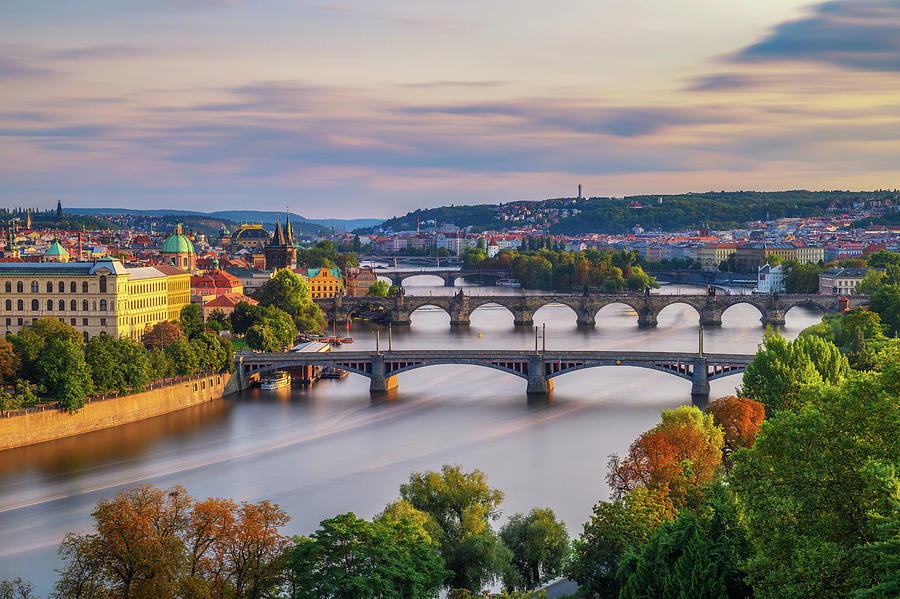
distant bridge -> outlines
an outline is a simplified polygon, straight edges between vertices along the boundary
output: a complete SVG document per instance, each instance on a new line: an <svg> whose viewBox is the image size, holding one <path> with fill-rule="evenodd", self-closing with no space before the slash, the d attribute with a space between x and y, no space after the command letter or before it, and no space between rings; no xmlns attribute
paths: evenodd
<svg viewBox="0 0 900 599"><path fill-rule="evenodd" d="M403 281L411 277L426 275L442 278L446 287L454 287L457 279L464 278L488 278L494 280L509 278L510 272L498 270L488 270L466 269L447 267L449 268L413 269L394 268L382 269L375 269L375 274L380 277L388 279L394 284L402 287Z"/></svg>
<svg viewBox="0 0 900 599"><path fill-rule="evenodd" d="M843 296L806 294L752 295L663 295L635 293L581 295L552 293L521 295L494 295L468 296L461 291L453 296L341 297L315 300L330 321L344 321L352 317L354 313L370 305L379 305L388 313L393 324L408 325L415 310L428 306L441 308L450 315L450 324L456 326L468 326L472 311L484 305L498 305L506 308L513 314L515 326L532 326L534 313L544 305L559 304L568 306L575 312L578 326L594 327L597 312L609 304L620 304L630 307L637 313L639 326L652 327L658 324L658 315L664 308L673 304L685 304L697 310L702 325L711 326L721 325L723 312L733 305L750 304L760 311L762 325L780 326L785 324L785 313L795 306L814 307L826 313L837 313L847 308L854 308L868 303L868 295Z"/></svg>
<svg viewBox="0 0 900 599"><path fill-rule="evenodd" d="M659 371L692 381L691 396L696 405L706 405L709 393L709 381L743 372L754 356L735 354L710 354L679 352L627 352L605 351L455 350L406 350L381 352L377 351L343 351L319 353L293 352L260 353L244 352L236 356L238 378L241 388L249 386L252 377L269 371L311 366L329 366L370 378L370 392L376 396L397 389L397 374L424 367L447 364L477 365L509 373L527 380L527 393L531 395L549 395L552 391L554 378L567 373L588 368L630 366Z"/></svg>

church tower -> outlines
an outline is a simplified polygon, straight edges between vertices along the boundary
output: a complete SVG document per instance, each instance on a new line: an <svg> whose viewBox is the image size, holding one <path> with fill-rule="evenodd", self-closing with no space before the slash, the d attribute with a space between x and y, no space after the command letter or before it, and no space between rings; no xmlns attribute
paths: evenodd
<svg viewBox="0 0 900 599"><path fill-rule="evenodd" d="M56 211L56 222L58 223L62 222L63 216L63 212L60 199L59 201L58 199L58 203Z"/></svg>
<svg viewBox="0 0 900 599"><path fill-rule="evenodd" d="M283 228L279 220L276 221L276 227L274 235L264 250L267 270L273 270L285 268L294 268L296 261L296 251L290 233L290 222L288 217L285 228ZM285 229L289 231L285 235Z"/></svg>

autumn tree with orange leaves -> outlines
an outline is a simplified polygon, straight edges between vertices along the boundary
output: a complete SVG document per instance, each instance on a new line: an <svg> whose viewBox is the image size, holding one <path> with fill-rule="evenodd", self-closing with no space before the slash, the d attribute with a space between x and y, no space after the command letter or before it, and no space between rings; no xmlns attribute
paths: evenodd
<svg viewBox="0 0 900 599"><path fill-rule="evenodd" d="M627 493L639 487L665 491L676 508L692 506L702 499L700 490L714 481L719 472L722 461L723 433L714 423L713 415L704 413L694 406L681 406L673 410L661 411L662 422L652 429L642 434L631 446L627 455L623 459L614 454L610 457L608 480L614 497L619 500Z"/></svg>
<svg viewBox="0 0 900 599"><path fill-rule="evenodd" d="M288 540L277 531L289 518L278 506L265 501L253 504L215 498L196 503L180 486L165 491L144 484L123 491L113 498L101 500L94 514L97 532L90 534L69 534L60 546L60 554L66 564L57 583L54 596L62 598L113 597L124 599L146 599L162 597L189 597L193 599L259 599L278 586L282 577L284 549Z"/></svg>
<svg viewBox="0 0 900 599"><path fill-rule="evenodd" d="M752 399L733 396L727 396L713 401L708 405L705 411L713 416L714 424L724 432L724 441L723 452L725 456L726 466L730 468L729 456L740 448L751 448L754 444L761 424L765 417L765 408L763 404Z"/></svg>

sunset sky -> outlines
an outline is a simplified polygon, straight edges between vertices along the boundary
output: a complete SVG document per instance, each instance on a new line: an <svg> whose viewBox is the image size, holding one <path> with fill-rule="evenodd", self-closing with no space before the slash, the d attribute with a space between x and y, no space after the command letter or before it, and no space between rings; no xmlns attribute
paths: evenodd
<svg viewBox="0 0 900 599"><path fill-rule="evenodd" d="M589 196L733 189L874 189L900 186L900 1L841 0L816 4L786 0L723 2L719 0L466 0L448 1L250 0L2 0L0 14L0 205L101 207L292 210L308 217L386 217L419 207L573 196L580 182Z"/></svg>

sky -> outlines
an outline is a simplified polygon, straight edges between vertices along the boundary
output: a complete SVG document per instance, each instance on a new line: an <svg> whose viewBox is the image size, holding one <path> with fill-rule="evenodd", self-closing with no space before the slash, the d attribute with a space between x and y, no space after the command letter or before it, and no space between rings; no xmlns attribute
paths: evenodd
<svg viewBox="0 0 900 599"><path fill-rule="evenodd" d="M367 0L3 0L0 4L0 206L173 208L209 211L227 209L290 210L311 218L387 217L424 207L575 196L580 183L588 196L746 189L894 189L900 183L900 0L835 0L831 2L672 0Z"/></svg>

